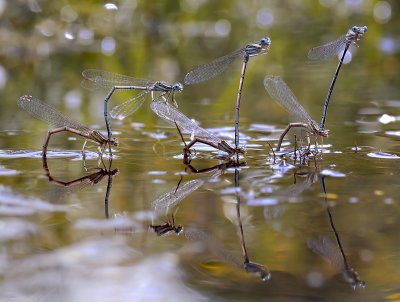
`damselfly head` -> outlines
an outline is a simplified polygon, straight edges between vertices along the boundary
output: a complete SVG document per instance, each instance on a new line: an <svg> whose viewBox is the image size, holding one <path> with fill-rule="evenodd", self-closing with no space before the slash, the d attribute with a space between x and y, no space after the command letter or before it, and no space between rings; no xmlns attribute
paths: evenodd
<svg viewBox="0 0 400 302"><path fill-rule="evenodd" d="M181 225L179 225L174 228L174 232L178 235L183 231L183 226Z"/></svg>
<svg viewBox="0 0 400 302"><path fill-rule="evenodd" d="M323 129L320 130L320 135L324 137L328 137L329 135L329 130Z"/></svg>
<svg viewBox="0 0 400 302"><path fill-rule="evenodd" d="M172 88L173 88L174 91L181 91L183 90L183 86L182 84L178 82L179 83L175 83Z"/></svg>
<svg viewBox="0 0 400 302"><path fill-rule="evenodd" d="M270 279L271 277L271 275L267 268L260 264L252 262L248 261L250 262L245 262L244 265L246 272L257 275L259 275L262 281L266 281Z"/></svg>
<svg viewBox="0 0 400 302"><path fill-rule="evenodd" d="M245 147L238 147L237 149L237 153L240 154L244 155L244 153L245 155L247 151Z"/></svg>
<svg viewBox="0 0 400 302"><path fill-rule="evenodd" d="M110 144L111 145L117 147L119 145L119 141L118 138L111 138L109 142Z"/></svg>
<svg viewBox="0 0 400 302"><path fill-rule="evenodd" d="M260 41L260 44L263 46L270 46L271 44L271 39L268 37L264 37L266 38L262 38Z"/></svg>
<svg viewBox="0 0 400 302"><path fill-rule="evenodd" d="M353 268L350 268L344 272L344 278L345 278L347 282L351 283L352 286L354 290L358 288L365 288L365 281L361 280L359 275L357 271Z"/></svg>
<svg viewBox="0 0 400 302"><path fill-rule="evenodd" d="M368 30L367 26L353 26L351 30L355 33L358 34L364 34Z"/></svg>

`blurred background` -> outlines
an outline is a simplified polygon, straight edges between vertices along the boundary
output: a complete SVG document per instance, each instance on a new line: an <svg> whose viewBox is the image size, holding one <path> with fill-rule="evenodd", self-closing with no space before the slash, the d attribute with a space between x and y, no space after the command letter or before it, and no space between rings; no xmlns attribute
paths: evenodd
<svg viewBox="0 0 400 302"><path fill-rule="evenodd" d="M189 0L148 2L144 1L122 1L118 2L78 1L59 2L47 1L4 1L0 1L0 95L2 100L1 121L2 128L23 129L26 115L17 110L16 99L23 94L31 94L73 114L86 123L102 123L102 94L93 94L80 87L81 71L87 68L97 68L145 79L183 82L184 76L190 69L256 41L265 36L271 36L272 44L269 54L251 60L245 84L242 111L243 124L249 121L275 124L288 116L267 95L262 84L264 74L275 74L283 77L300 101L317 121L336 62L318 63L307 61L307 53L310 48L335 39L346 32L352 25L367 25L369 30L356 49L352 49L353 57L352 63L344 67L334 94L327 128L338 121L335 117L340 116L340 123L354 120L360 107L370 102L378 103L398 97L399 78L398 74L400 41L397 35L398 21L398 3L394 1L351 0L291 1L196 1ZM182 111L202 121L202 112L207 111L207 118L217 119L224 118L231 124L240 68L239 64L212 81L199 85L187 86L178 98ZM150 110L143 110L130 119L149 122L154 118ZM112 105L119 102L116 95Z"/></svg>

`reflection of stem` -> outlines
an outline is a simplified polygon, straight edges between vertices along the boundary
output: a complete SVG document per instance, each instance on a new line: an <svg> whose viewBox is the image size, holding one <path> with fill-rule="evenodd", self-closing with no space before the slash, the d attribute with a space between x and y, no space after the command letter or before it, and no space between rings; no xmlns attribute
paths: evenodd
<svg viewBox="0 0 400 302"><path fill-rule="evenodd" d="M334 224L333 219L328 202L327 197L325 182L325 178L323 175L321 178L321 182L322 188L324 195L324 199L326 207L327 214L329 219L330 226L335 236L336 242L339 248L343 261L344 269L343 273L346 280L351 282L352 286L354 289L358 287L364 288L366 283L362 280L361 280L358 273L355 269L350 267L348 263L347 258L344 252L340 239L339 235L336 229Z"/></svg>

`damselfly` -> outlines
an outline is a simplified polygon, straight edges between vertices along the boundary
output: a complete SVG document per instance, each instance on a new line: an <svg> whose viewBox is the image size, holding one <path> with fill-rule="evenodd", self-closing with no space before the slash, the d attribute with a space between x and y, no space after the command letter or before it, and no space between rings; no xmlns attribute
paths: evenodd
<svg viewBox="0 0 400 302"><path fill-rule="evenodd" d="M189 118L181 112L175 108L163 101L153 101L151 104L151 109L161 118L167 122L177 127L178 130L185 145L184 152L185 159L190 153L190 148L197 143L202 143L227 153L228 154L227 158L237 154L244 154L245 152L243 148L235 148L231 147L228 143L209 131L201 127L194 121ZM191 135L192 139L187 145L183 139L182 133L186 133Z"/></svg>
<svg viewBox="0 0 400 302"><path fill-rule="evenodd" d="M20 97L17 103L19 107L23 109L36 118L44 121L57 128L56 129L50 130L43 145L43 156L46 156L48 146L51 135L66 131L80 136L86 139L82 149L83 152L88 139L94 142L98 145L100 157L101 157L106 146L108 146L111 154L111 146L118 146L118 140L115 138L108 139L99 132L83 125L79 122L70 117L66 116L53 107L30 95L25 95Z"/></svg>
<svg viewBox="0 0 400 302"><path fill-rule="evenodd" d="M167 217L167 221L163 224L159 225L150 225L150 228L154 230L154 231L158 236L162 236L172 232L178 235L182 232L183 228L182 225L176 225L174 215L171 215L171 218Z"/></svg>
<svg viewBox="0 0 400 302"><path fill-rule="evenodd" d="M326 138L330 132L319 127L319 126L310 116L304 108L297 100L293 93L283 80L278 76L266 76L264 79L264 85L266 89L270 96L283 106L289 113L295 116L299 119L299 122L291 123L289 124L280 137L277 148L277 152L280 150L283 139L288 132L292 127L302 127L308 129L309 132L317 137L321 136Z"/></svg>
<svg viewBox="0 0 400 302"><path fill-rule="evenodd" d="M353 26L346 34L333 41L320 46L314 47L309 51L308 58L312 60L326 60L330 59L336 55L341 55L340 60L334 75L325 100L322 117L320 125L320 129L324 129L329 101L336 81L338 77L339 72L344 60L346 54L351 44L358 46L357 43L361 38L368 30L366 26Z"/></svg>
<svg viewBox="0 0 400 302"><path fill-rule="evenodd" d="M235 145L237 149L239 145L239 114L241 97L243 84L245 76L246 67L250 57L252 57L267 53L271 44L271 40L269 37L261 38L259 42L248 44L244 47L233 52L196 68L191 71L185 76L184 83L188 85L191 84L195 84L203 82L213 78L225 71L228 66L238 58L242 58L243 62L237 97L235 116Z"/></svg>
<svg viewBox="0 0 400 302"><path fill-rule="evenodd" d="M140 90L142 92L132 98L113 108L110 113L111 117L122 120L127 116L133 114L143 103L147 94L151 91L151 99L154 99L153 92L160 92L163 99L171 98L176 107L175 92L183 90L183 85L180 83L176 83L172 85L166 83L162 81L154 81L144 80L96 69L88 69L81 72L84 79L81 84L84 87L88 89L101 88L110 90L104 100L104 115L109 139L111 139L112 134L108 118L108 102L112 95L117 90Z"/></svg>

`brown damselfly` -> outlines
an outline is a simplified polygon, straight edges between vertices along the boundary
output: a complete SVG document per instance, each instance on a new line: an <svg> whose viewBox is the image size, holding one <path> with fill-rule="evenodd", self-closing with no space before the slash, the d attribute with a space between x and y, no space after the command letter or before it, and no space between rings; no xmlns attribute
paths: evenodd
<svg viewBox="0 0 400 302"><path fill-rule="evenodd" d="M101 157L105 149L108 145L111 156L111 146L118 146L118 141L116 138L108 139L98 131L85 126L71 117L65 115L53 107L46 103L45 103L34 97L29 95L24 95L19 98L17 105L26 111L35 118L42 120L56 128L49 131L47 136L43 145L43 151L42 155L46 156L48 144L51 136L54 134L62 132L70 132L86 139L82 149L82 151L84 150L87 140L91 140L98 145L100 157Z"/></svg>

